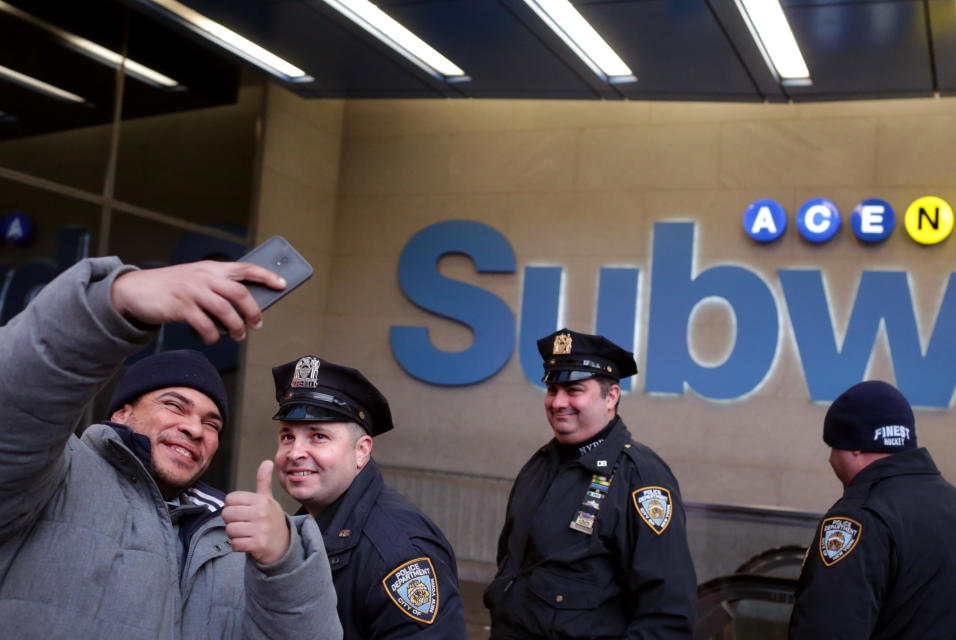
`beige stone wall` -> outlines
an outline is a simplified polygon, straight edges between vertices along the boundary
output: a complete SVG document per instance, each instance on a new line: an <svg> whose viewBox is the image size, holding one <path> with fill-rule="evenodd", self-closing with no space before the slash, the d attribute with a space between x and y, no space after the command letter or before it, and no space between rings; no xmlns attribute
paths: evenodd
<svg viewBox="0 0 956 640"><path fill-rule="evenodd" d="M419 309L399 290L398 257L410 237L431 223L455 219L476 220L492 226L510 241L518 261L515 274L477 274L469 258L451 255L440 262L442 274L483 287L508 303L520 327L522 274L529 264L565 267L563 319L571 328L593 332L598 272L603 265L640 268L636 345L641 371L645 370L654 222L692 219L697 225L695 272L724 263L744 266L761 276L775 297L781 327L776 361L763 383L743 399L715 402L688 391L679 397L645 394L642 374L620 408L635 437L658 451L674 468L686 500L824 511L840 493L820 437L825 407L810 400L777 270L785 267L822 269L838 338L842 342L862 270L908 270L923 344L928 340L954 256L953 239L931 248L916 245L899 226L891 238L877 247L862 247L849 230L849 212L862 198L879 197L893 204L899 220L914 198L932 194L956 203L956 99L937 99L794 105L463 100L307 102L270 90L258 237L282 232L314 259L318 275L311 286L268 314L266 329L248 345L238 483L249 486L256 462L274 446L270 366L309 351L362 370L390 399L397 429L376 439L374 453L392 482L407 492L443 527L458 551L464 577L488 578L508 484L528 456L551 436L543 414L543 392L526 380L516 352L495 376L469 387L440 387L418 381L401 369L391 352L388 330L395 325L427 326L434 346L454 352L472 344L470 329ZM713 305L694 315L689 342L700 359L718 362L731 350L735 328L728 311ZM844 228L833 241L816 247L798 237L792 215L810 197L829 197L843 212ZM766 197L778 200L790 214L790 231L772 246L757 245L742 231L742 212L752 201ZM956 479L956 435L949 411L918 410L918 432L946 475ZM811 532L798 529L769 541L757 535L721 566L724 570L769 545L808 541ZM867 375L894 381L885 334L881 329ZM724 555L701 533L699 566L714 566Z"/></svg>
<svg viewBox="0 0 956 640"><path fill-rule="evenodd" d="M637 347L644 370L653 222L674 219L697 221L697 271L719 264L742 264L759 274L774 292L780 312L781 336L777 361L761 388L739 401L713 402L690 391L676 398L645 395L642 378L620 407L636 438L656 449L675 469L687 500L822 510L840 493L819 434L825 407L810 402L776 269L807 266L824 270L839 338L844 332L862 270L894 268L909 270L924 342L928 337L953 256L952 239L935 249L918 246L900 229L881 247L862 247L849 232L849 210L865 197L881 197L895 206L899 218L912 199L929 193L956 202L955 100L936 99L799 105L509 101L349 101L346 105L335 238L322 344L323 356L359 367L382 388L392 403L398 429L376 440L375 454L381 463L512 478L527 456L550 436L542 411L543 395L524 378L516 353L497 375L480 384L454 388L431 386L409 377L392 357L388 336L391 325L426 325L437 348L459 351L471 343L468 328L425 312L403 297L397 282L397 258L408 239L428 224L455 218L478 220L496 228L512 243L518 262L517 274L478 275L466 257L446 257L440 269L445 274L480 286L500 296L520 319L521 274L526 265L548 264L566 267L564 319L574 329L593 331L597 274L601 266L633 266L641 269ZM845 227L834 241L814 247L798 238L792 216L805 200L819 195L833 200L843 212ZM745 207L761 196L779 200L791 215L790 233L772 246L758 246L743 233L740 220ZM950 477L956 477L955 438L948 411L919 411L919 433ZM690 341L700 354L719 359L732 345L733 325L726 311L698 313ZM893 379L882 333L871 366L871 375Z"/></svg>
<svg viewBox="0 0 956 640"><path fill-rule="evenodd" d="M344 104L341 100L307 101L271 84L266 91L262 120L259 182L256 196L257 218L255 233L256 244L274 235L284 235L314 267L313 277L265 313L263 329L252 333L245 345L237 453L236 486L243 489L255 489L255 469L262 459L272 459L276 446L276 424L270 418L275 412L274 390L271 373L272 367L318 349L326 324L323 314L329 289L339 175L340 145Z"/></svg>

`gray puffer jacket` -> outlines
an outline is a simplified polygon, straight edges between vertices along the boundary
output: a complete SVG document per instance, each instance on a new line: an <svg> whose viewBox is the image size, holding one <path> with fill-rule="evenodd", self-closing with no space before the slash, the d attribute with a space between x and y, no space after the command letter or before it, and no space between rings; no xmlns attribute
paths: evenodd
<svg viewBox="0 0 956 640"><path fill-rule="evenodd" d="M110 426L92 425L80 440L71 434L86 404L129 355L139 350L152 334L128 323L112 307L109 297L112 280L128 268L112 257L82 261L49 284L25 310L0 329L0 618L3 637L25 640L36 638L107 639L342 638L329 566L319 531L312 518L289 518L292 543L284 558L265 568L230 547L219 515L206 520L192 536L181 575L177 551L178 540L165 503L149 472Z"/></svg>

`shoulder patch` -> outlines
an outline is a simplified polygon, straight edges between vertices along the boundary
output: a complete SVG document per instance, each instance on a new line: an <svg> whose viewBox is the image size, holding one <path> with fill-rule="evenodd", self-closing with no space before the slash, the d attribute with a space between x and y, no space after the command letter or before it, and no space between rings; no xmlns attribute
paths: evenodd
<svg viewBox="0 0 956 640"><path fill-rule="evenodd" d="M862 526L859 522L848 518L838 517L830 517L824 519L821 524L819 549L822 560L826 566L831 566L848 556L861 538Z"/></svg>
<svg viewBox="0 0 956 640"><path fill-rule="evenodd" d="M632 496L636 510L644 521L659 536L668 526L671 520L672 512L672 503L670 491L665 488L657 486L647 486L633 492Z"/></svg>
<svg viewBox="0 0 956 640"><path fill-rule="evenodd" d="M432 624L437 616L439 600L437 577L430 558L423 557L403 563L393 570L383 579L382 584L392 602L408 616L424 624Z"/></svg>

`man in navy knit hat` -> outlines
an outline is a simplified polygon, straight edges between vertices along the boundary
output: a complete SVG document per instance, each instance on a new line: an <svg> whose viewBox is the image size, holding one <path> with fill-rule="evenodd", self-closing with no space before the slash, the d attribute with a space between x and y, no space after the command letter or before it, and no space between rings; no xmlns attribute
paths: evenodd
<svg viewBox="0 0 956 640"><path fill-rule="evenodd" d="M261 312L242 281L255 281L280 290L286 284L273 272L244 263L202 262L141 271L112 257L83 260L49 283L24 310L0 329L0 550L0 613L4 638L85 638L137 640L220 640L224 638L341 638L329 565L318 528L311 519L287 517L271 494L272 461L263 462L257 474L257 490L224 494L197 481L216 453L227 415L227 398L221 378L210 362L197 351L171 351L150 356L132 365L117 385L104 422L87 427L80 438L72 434L86 405L129 356L142 349L165 322L188 322L208 344L219 338L214 316L236 340L261 324Z"/></svg>
<svg viewBox="0 0 956 640"><path fill-rule="evenodd" d="M917 447L914 413L905 397L895 387L880 381L866 381L849 388L834 401L824 419L823 440L831 447L830 466L845 488L842 498L830 509L819 526L801 572L790 627L790 639L857 638L952 638L956 632L956 612L951 595L956 589L956 555L951 540L956 527L956 488L941 477L927 449Z"/></svg>

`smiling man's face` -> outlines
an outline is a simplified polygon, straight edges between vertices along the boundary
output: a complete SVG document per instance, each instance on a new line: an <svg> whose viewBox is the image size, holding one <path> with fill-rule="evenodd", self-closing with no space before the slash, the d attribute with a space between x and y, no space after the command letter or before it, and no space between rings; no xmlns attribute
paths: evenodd
<svg viewBox="0 0 956 640"><path fill-rule="evenodd" d="M593 378L564 383L548 383L545 399L546 415L557 440L563 444L576 444L587 440L602 430L614 418L616 402L620 395L620 387L616 384L610 385L606 395L602 394L601 385Z"/></svg>
<svg viewBox="0 0 956 640"><path fill-rule="evenodd" d="M129 426L133 431L150 439L152 475L165 500L174 498L191 485L205 472L218 448L223 421L216 404L205 394L189 387L170 387L149 392L115 412L111 417L112 421Z"/></svg>
<svg viewBox="0 0 956 640"><path fill-rule="evenodd" d="M341 496L368 462L372 447L372 439L357 424L344 422L282 421L280 425L277 451L274 460L279 482L290 496L306 507L310 514L317 515Z"/></svg>

